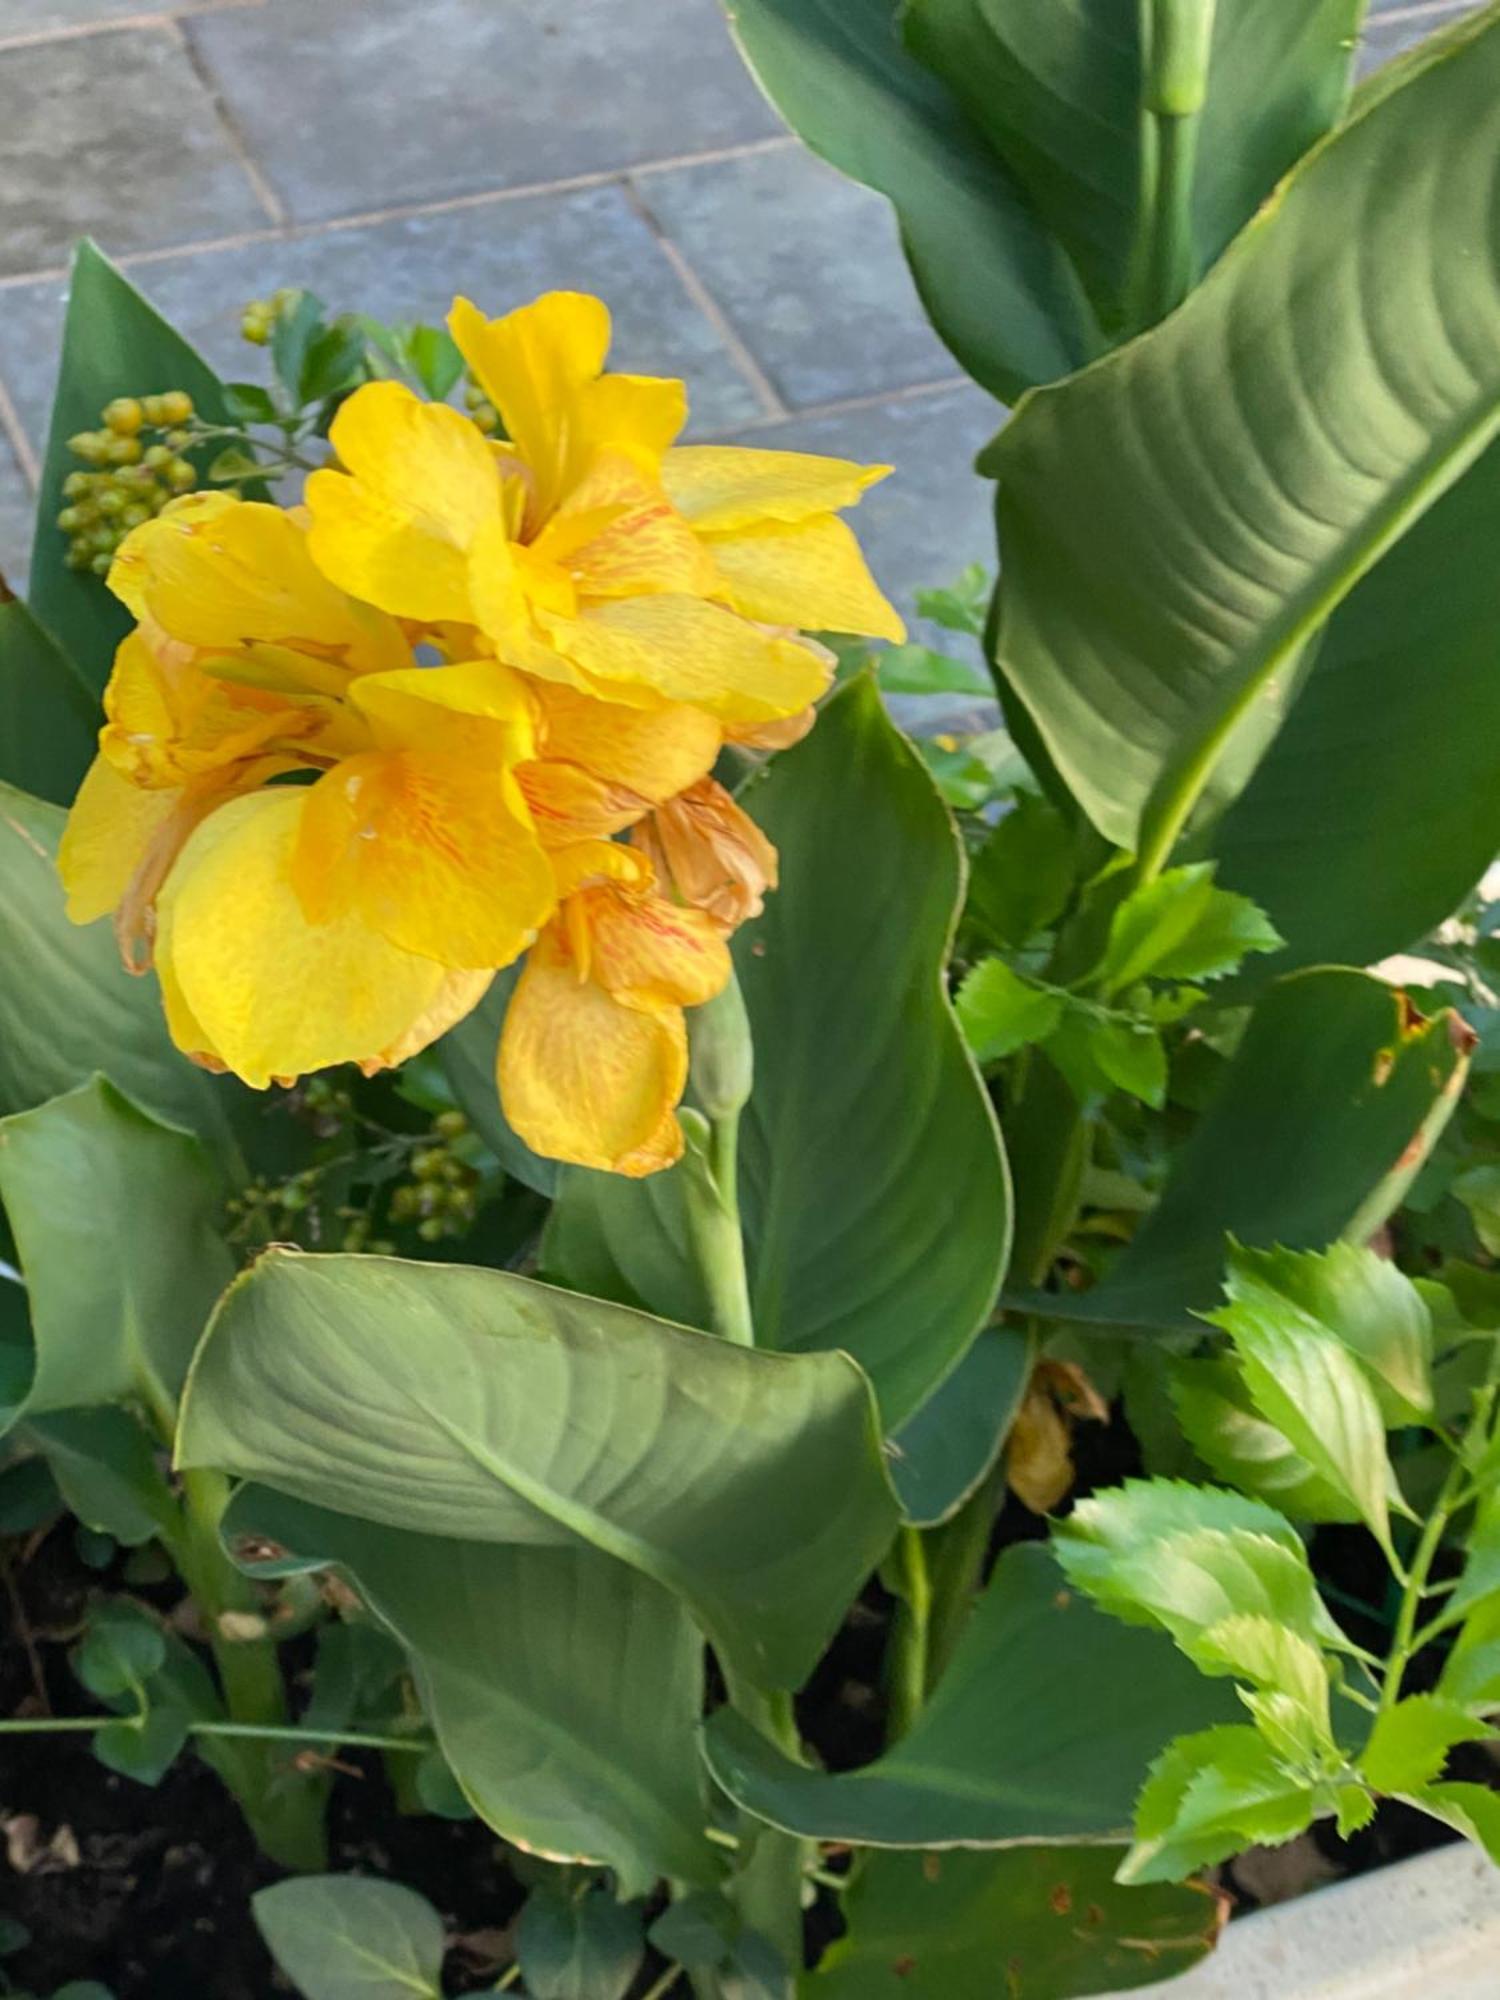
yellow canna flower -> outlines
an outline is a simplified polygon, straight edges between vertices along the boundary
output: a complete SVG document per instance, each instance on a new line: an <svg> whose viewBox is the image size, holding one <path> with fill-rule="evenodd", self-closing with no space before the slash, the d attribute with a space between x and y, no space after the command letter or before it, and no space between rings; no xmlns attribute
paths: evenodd
<svg viewBox="0 0 1500 2000"><path fill-rule="evenodd" d="M76 797L59 856L71 917L85 923L112 911L127 964L139 971L154 953L171 1035L195 1059L260 1087L339 1062L375 1069L407 1059L477 1005L494 972L530 950L502 1034L497 1077L512 1124L542 1154L636 1176L669 1165L683 1149L676 1111L688 1073L685 1010L717 995L729 977L728 935L776 884L776 850L710 775L724 743L781 748L810 728L833 658L808 632L831 630L899 638L902 629L839 515L888 469L791 453L676 444L687 414L681 383L605 372L610 318L599 300L558 292L494 321L459 299L451 329L505 432L491 441L463 414L384 381L349 396L330 430L335 463L309 477L305 507L288 509L208 493L183 499L125 537L107 581L137 620L115 657L98 755Z"/></svg>
<svg viewBox="0 0 1500 2000"><path fill-rule="evenodd" d="M611 322L600 300L556 292L496 321L459 299L449 319L454 338L506 427L507 441L491 444L457 411L421 401L396 383L369 384L345 402L329 435L344 469L319 471L308 481L312 559L342 589L405 620L470 622L508 665L588 694L638 707L693 704L736 726L767 722L802 711L828 686L827 657L795 636L796 627L900 636L901 622L874 586L853 538L835 516L887 470L794 454L672 446L687 413L680 382L603 373Z"/></svg>
<svg viewBox="0 0 1500 2000"><path fill-rule="evenodd" d="M499 1051L498 1084L508 1119L532 1149L556 1159L636 1177L656 1172L679 1159L684 1143L676 1112L687 1078L688 1050L684 1009L712 998L727 984L731 967L723 932L700 911L675 905L656 892L650 861L634 848L598 840L554 854L561 907L530 953L507 1010Z"/></svg>

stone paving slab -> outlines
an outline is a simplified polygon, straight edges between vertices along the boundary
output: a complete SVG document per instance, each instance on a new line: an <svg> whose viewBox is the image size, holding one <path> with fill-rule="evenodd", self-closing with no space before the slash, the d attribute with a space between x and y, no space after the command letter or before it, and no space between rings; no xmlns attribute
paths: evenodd
<svg viewBox="0 0 1500 2000"><path fill-rule="evenodd" d="M14 595L23 595L26 579L26 563L30 542L33 508L32 496L14 452L0 436L0 575Z"/></svg>
<svg viewBox="0 0 1500 2000"><path fill-rule="evenodd" d="M111 240L119 251L141 251L266 224L266 214L206 91L173 29L154 25L0 49L0 275L39 271L66 262L73 240L108 220Z"/></svg>
<svg viewBox="0 0 1500 2000"><path fill-rule="evenodd" d="M893 390L954 375L957 365L927 324L900 250L893 210L883 198L851 182L798 146L718 162L643 172L633 178L643 201L691 263L787 404L800 407Z"/></svg>
<svg viewBox="0 0 1500 2000"><path fill-rule="evenodd" d="M716 0L353 0L268 0L266 5L193 18L185 28L234 120L294 219L319 219L493 188L541 184L774 135L782 129L733 49Z"/></svg>
<svg viewBox="0 0 1500 2000"><path fill-rule="evenodd" d="M1414 10L1390 0L1383 7L1378 0L1375 14L1364 37L1357 64L1357 75L1363 79L1388 61L1474 10L1477 0L1452 0L1452 4L1428 4Z"/></svg>
<svg viewBox="0 0 1500 2000"><path fill-rule="evenodd" d="M763 404L688 291L653 233L618 186L603 186L565 195L507 198L479 205L148 261L129 267L129 277L228 379L258 379L268 365L264 353L244 344L238 333L242 305L283 285L308 285L334 310L363 310L387 319L442 319L456 293L464 292L489 312L500 312L555 286L592 290L609 302L616 322L612 364L628 370L681 376L689 384L696 431L720 433L763 415ZM0 289L0 371L33 444L44 444L67 287L54 280Z"/></svg>

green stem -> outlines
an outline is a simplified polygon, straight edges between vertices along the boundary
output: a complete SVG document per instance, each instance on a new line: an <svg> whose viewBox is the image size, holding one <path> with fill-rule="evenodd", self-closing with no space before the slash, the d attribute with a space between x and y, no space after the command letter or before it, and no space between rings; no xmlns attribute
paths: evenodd
<svg viewBox="0 0 1500 2000"><path fill-rule="evenodd" d="M674 1964L667 1969L642 1997L642 2000L663 2000L682 1976L682 1967Z"/></svg>
<svg viewBox="0 0 1500 2000"><path fill-rule="evenodd" d="M1192 201L1199 121L1205 96L1215 0L1139 0L1143 81L1140 148L1141 167L1133 285L1137 330L1153 325L1183 301L1197 279L1198 263L1192 223Z"/></svg>
<svg viewBox="0 0 1500 2000"><path fill-rule="evenodd" d="M907 1734L924 1707L929 1685L931 1624L934 1595L922 1532L910 1526L901 1527L892 1553L897 1602L886 1661L888 1705L888 1740L894 1741Z"/></svg>
<svg viewBox="0 0 1500 2000"><path fill-rule="evenodd" d="M1416 1622L1429 1574L1450 1522L1464 1502L1460 1491L1464 1467L1456 1461L1446 1477L1404 1577L1403 1589L1379 1701L1379 1713L1396 1706L1406 1670L1425 1642L1426 1635L1416 1633Z"/></svg>
<svg viewBox="0 0 1500 2000"><path fill-rule="evenodd" d="M187 1724L187 1733L194 1738L239 1739L323 1747L332 1742L342 1747L423 1753L434 1747L433 1739L341 1730L329 1733L290 1725L278 1726L211 1720L193 1720ZM138 1716L124 1717L109 1714L75 1717L0 1720L0 1734L12 1735L92 1732L109 1723L124 1721L133 1726L143 1726L150 1711L144 1707Z"/></svg>
<svg viewBox="0 0 1500 2000"><path fill-rule="evenodd" d="M802 1882L813 1855L805 1842L746 1814L741 1814L739 1860L728 1891L744 1925L764 1937L777 1949L788 1969L788 1996L801 1971L804 1954L801 1898ZM782 1691L766 1692L741 1681L725 1669L733 1708L794 1761L805 1762L790 1695Z"/></svg>
<svg viewBox="0 0 1500 2000"><path fill-rule="evenodd" d="M690 1242L707 1291L711 1331L730 1342L754 1346L754 1326L737 1199L737 1131L738 1111L700 1122L701 1131L688 1126L688 1145L682 1164L685 1214ZM685 1126L695 1114L683 1113Z"/></svg>

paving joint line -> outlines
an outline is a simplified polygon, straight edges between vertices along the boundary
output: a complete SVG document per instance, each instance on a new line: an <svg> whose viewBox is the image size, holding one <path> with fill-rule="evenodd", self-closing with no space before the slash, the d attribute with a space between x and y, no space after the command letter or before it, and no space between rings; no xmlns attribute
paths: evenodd
<svg viewBox="0 0 1500 2000"><path fill-rule="evenodd" d="M762 416L768 422L780 421L791 414L787 404L732 319L713 294L680 245L672 239L639 188L627 176L620 184L627 203L646 227L678 277L690 299L707 320L760 403Z"/></svg>
<svg viewBox="0 0 1500 2000"><path fill-rule="evenodd" d="M284 230L288 220L285 206L252 150L237 120L229 108L216 78L182 24L182 16L169 16L165 23L166 32L180 50L191 72L205 93L231 152L244 172L256 199L277 230Z"/></svg>
<svg viewBox="0 0 1500 2000"><path fill-rule="evenodd" d="M1364 39L1374 30L1388 23L1397 24L1420 20L1451 8L1456 0L1408 0L1408 3L1367 16L1364 25ZM1471 7L1477 6L1477 0L1470 0Z"/></svg>
<svg viewBox="0 0 1500 2000"><path fill-rule="evenodd" d="M971 379L960 372L954 375L804 406L788 408L782 417L763 416L732 427L724 435L767 429L787 421L809 421L922 400L971 384Z"/></svg>
<svg viewBox="0 0 1500 2000"><path fill-rule="evenodd" d="M190 4L174 9L153 9L96 21L66 24L0 36L0 54L52 44L82 40L118 31L167 28L180 19L264 5L266 0L198 0L198 4Z"/></svg>
<svg viewBox="0 0 1500 2000"><path fill-rule="evenodd" d="M33 494L38 490L41 474L41 464L3 378L0 378L0 435L4 436L14 452L24 478Z"/></svg>
<svg viewBox="0 0 1500 2000"><path fill-rule="evenodd" d="M627 175L714 164L796 146L796 138L789 134L664 159L644 167L615 166L549 181L497 188L301 222L289 220L280 227L269 226L120 254L113 259L123 269L184 257L275 242L300 242L320 235L515 201L584 191L622 183ZM0 275L0 290L67 278L67 264Z"/></svg>

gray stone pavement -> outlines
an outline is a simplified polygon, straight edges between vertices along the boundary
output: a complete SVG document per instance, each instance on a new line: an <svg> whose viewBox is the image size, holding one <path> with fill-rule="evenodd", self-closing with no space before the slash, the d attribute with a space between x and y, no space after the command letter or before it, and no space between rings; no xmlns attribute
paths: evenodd
<svg viewBox="0 0 1500 2000"><path fill-rule="evenodd" d="M0 0L0 571L21 580L30 533L30 493L45 435L71 243L91 233L222 370L254 377L262 359L237 340L241 303L285 284L312 285L333 309L360 308L388 318L439 317L456 290L499 312L552 285L597 290L615 311L618 366L686 378L696 437L731 437L890 461L897 473L864 502L859 526L883 582L902 600L992 553L989 488L966 468L1002 413L960 373L924 323L885 204L812 158L785 132L739 62L716 0L176 0ZM1465 10L1470 0L1374 0L1366 68Z"/></svg>

